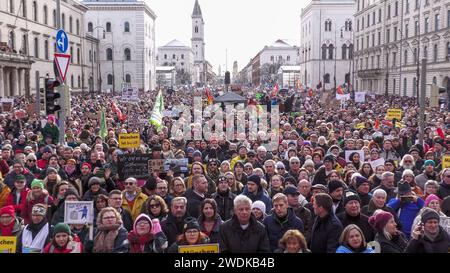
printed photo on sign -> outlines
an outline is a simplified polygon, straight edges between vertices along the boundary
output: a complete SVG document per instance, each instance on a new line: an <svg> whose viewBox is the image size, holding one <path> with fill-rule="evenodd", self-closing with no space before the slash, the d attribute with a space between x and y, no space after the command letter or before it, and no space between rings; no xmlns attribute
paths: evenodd
<svg viewBox="0 0 450 273"><path fill-rule="evenodd" d="M88 223L93 224L94 216L93 201L65 201L65 209L64 222L68 224L84 224Z"/></svg>
<svg viewBox="0 0 450 273"><path fill-rule="evenodd" d="M360 150L349 150L345 151L345 158L346 162L351 162L351 160L349 158L352 153L358 153L360 157L360 162L364 162L364 151Z"/></svg>
<svg viewBox="0 0 450 273"><path fill-rule="evenodd" d="M183 158L181 159L166 159L164 162L164 172L171 170L175 173L181 172L186 173L190 172L189 171L188 166L188 160L187 158Z"/></svg>

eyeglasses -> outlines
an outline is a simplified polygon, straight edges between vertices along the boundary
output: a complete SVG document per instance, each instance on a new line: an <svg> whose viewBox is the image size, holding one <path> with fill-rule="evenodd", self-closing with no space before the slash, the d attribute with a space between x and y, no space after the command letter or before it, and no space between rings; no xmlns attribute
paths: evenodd
<svg viewBox="0 0 450 273"><path fill-rule="evenodd" d="M109 217L105 217L101 218L104 220L113 219L117 218L114 216L110 216Z"/></svg>
<svg viewBox="0 0 450 273"><path fill-rule="evenodd" d="M404 163L412 163L412 161L408 160L404 160Z"/></svg>
<svg viewBox="0 0 450 273"><path fill-rule="evenodd" d="M184 233L188 234L196 234L200 231L196 230L189 230Z"/></svg>
<svg viewBox="0 0 450 273"><path fill-rule="evenodd" d="M26 160L29 162L36 162L36 160Z"/></svg>
<svg viewBox="0 0 450 273"><path fill-rule="evenodd" d="M246 167L245 170L252 170L252 168L250 167Z"/></svg>
<svg viewBox="0 0 450 273"><path fill-rule="evenodd" d="M160 206L160 204L150 204L149 207L152 208L159 208Z"/></svg>
<svg viewBox="0 0 450 273"><path fill-rule="evenodd" d="M300 162L291 162L291 164L300 164Z"/></svg>
<svg viewBox="0 0 450 273"><path fill-rule="evenodd" d="M252 157L251 158L255 157L255 155L248 155L248 157Z"/></svg>
<svg viewBox="0 0 450 273"><path fill-rule="evenodd" d="M284 170L286 168L278 167L277 170Z"/></svg>
<svg viewBox="0 0 450 273"><path fill-rule="evenodd" d="M211 163L208 165L213 166L217 166L217 164L215 163Z"/></svg>
<svg viewBox="0 0 450 273"><path fill-rule="evenodd" d="M123 184L128 185L134 185L134 182L126 182Z"/></svg>

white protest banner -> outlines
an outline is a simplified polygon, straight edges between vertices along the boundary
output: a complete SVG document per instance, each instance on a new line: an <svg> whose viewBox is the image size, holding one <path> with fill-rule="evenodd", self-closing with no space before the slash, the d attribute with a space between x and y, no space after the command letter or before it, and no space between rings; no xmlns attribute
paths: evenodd
<svg viewBox="0 0 450 273"><path fill-rule="evenodd" d="M336 93L336 99L339 100L349 100L350 98L350 94L340 94Z"/></svg>
<svg viewBox="0 0 450 273"><path fill-rule="evenodd" d="M85 223L93 224L94 218L94 212L93 201L65 201L65 206L64 223L71 224L87 224Z"/></svg>
<svg viewBox="0 0 450 273"><path fill-rule="evenodd" d="M442 226L442 228L446 231L449 236L450 236L450 217L445 217L441 216L440 219L440 226Z"/></svg>
<svg viewBox="0 0 450 273"><path fill-rule="evenodd" d="M365 102L365 98L366 92L355 92L355 103L363 103Z"/></svg>
<svg viewBox="0 0 450 273"><path fill-rule="evenodd" d="M376 167L380 165L384 165L385 161L384 158L379 158L379 159L371 161L370 162L371 165L373 170L375 171Z"/></svg>
<svg viewBox="0 0 450 273"><path fill-rule="evenodd" d="M350 155L355 152L359 154L360 156L360 162L364 162L364 151L362 150L346 150L345 153L345 158L346 162L351 162L351 160L349 160Z"/></svg>
<svg viewBox="0 0 450 273"><path fill-rule="evenodd" d="M139 97L138 96L139 92L138 88L124 87L122 90L122 101L127 102L135 102L139 101Z"/></svg>

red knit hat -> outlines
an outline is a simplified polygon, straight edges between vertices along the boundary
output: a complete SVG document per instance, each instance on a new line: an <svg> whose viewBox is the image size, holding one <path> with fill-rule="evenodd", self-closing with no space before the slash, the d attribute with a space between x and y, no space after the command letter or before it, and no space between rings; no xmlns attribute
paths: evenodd
<svg viewBox="0 0 450 273"><path fill-rule="evenodd" d="M15 217L15 210L13 206L11 205L7 205L9 206L6 206L0 209L0 216L5 214L11 216L11 217Z"/></svg>
<svg viewBox="0 0 450 273"><path fill-rule="evenodd" d="M383 211L379 211L369 218L369 223L376 231L381 232L387 224L392 217L393 219L393 215L389 212Z"/></svg>
<svg viewBox="0 0 450 273"><path fill-rule="evenodd" d="M90 163L85 162L85 163L82 164L82 167L87 166L91 171L92 168Z"/></svg>

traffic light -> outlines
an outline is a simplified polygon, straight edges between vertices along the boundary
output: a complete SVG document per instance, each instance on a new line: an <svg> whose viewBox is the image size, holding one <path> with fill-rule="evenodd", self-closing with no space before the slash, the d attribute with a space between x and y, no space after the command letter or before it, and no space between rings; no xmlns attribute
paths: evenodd
<svg viewBox="0 0 450 273"><path fill-rule="evenodd" d="M45 82L45 110L47 115L52 114L53 114L57 111L61 110L61 107L57 104L56 100L62 96L58 93L56 93L54 89L60 85L60 81L46 79Z"/></svg>
<svg viewBox="0 0 450 273"><path fill-rule="evenodd" d="M228 71L226 71L225 76L225 84L228 84L226 85L230 84L230 72Z"/></svg>

